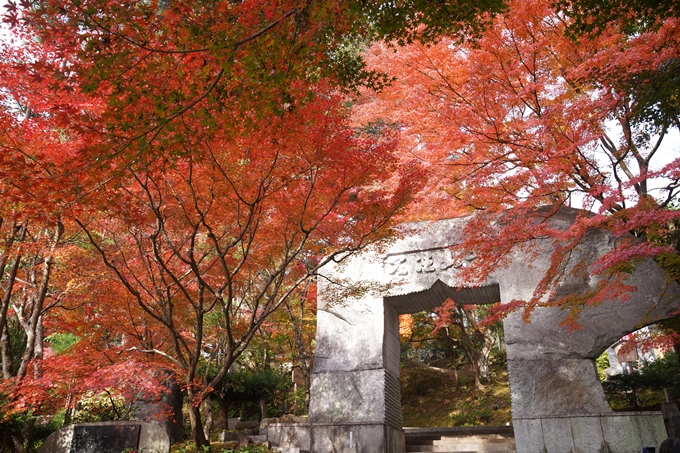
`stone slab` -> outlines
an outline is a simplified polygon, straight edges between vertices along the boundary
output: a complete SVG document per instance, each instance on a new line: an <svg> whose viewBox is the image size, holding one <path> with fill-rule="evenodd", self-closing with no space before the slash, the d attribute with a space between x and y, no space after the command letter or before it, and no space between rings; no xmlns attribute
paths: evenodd
<svg viewBox="0 0 680 453"><path fill-rule="evenodd" d="M574 444L576 452L606 452L603 434L600 422L599 417L572 417L571 422Z"/></svg>
<svg viewBox="0 0 680 453"><path fill-rule="evenodd" d="M659 446L661 442L668 437L662 415L660 412L653 412L643 414L637 413L633 414L631 418L636 428L639 438L641 446Z"/></svg>
<svg viewBox="0 0 680 453"><path fill-rule="evenodd" d="M385 369L380 369L347 372L313 373L311 381L309 419L310 423L347 422L368 422L383 423L385 416Z"/></svg>
<svg viewBox="0 0 680 453"><path fill-rule="evenodd" d="M227 423L228 421L228 427L227 425L228 430L233 430L237 429L236 426L240 421L240 417L236 417L238 418L228 418Z"/></svg>
<svg viewBox="0 0 680 453"><path fill-rule="evenodd" d="M515 436L516 449L517 453L546 453L543 432L540 419L517 419L513 421L513 425Z"/></svg>
<svg viewBox="0 0 680 453"><path fill-rule="evenodd" d="M642 447L638 433L637 427L634 423L630 415L618 415L614 416L601 417L600 421L604 438L610 452L625 453L638 453L642 451Z"/></svg>
<svg viewBox="0 0 680 453"><path fill-rule="evenodd" d="M268 439L271 444L283 448L296 448L301 451L311 451L311 438L312 434L311 425L307 424L285 424L273 423L268 425Z"/></svg>
<svg viewBox="0 0 680 453"><path fill-rule="evenodd" d="M316 453L331 453L340 452L350 448L349 444L350 440L350 432L352 436L353 447L356 453L374 453L378 452L393 453L400 453L395 451L389 451L386 444L385 431L384 425L318 425L313 427L312 448L310 450Z"/></svg>
<svg viewBox="0 0 680 453"><path fill-rule="evenodd" d="M541 427L545 449L548 453L575 453L575 447L572 436L572 428L570 418L554 418L541 420Z"/></svg>
<svg viewBox="0 0 680 453"><path fill-rule="evenodd" d="M74 426L72 439L70 453L119 453L126 449L138 449L139 443L141 425L137 424L126 424L124 425L80 425Z"/></svg>

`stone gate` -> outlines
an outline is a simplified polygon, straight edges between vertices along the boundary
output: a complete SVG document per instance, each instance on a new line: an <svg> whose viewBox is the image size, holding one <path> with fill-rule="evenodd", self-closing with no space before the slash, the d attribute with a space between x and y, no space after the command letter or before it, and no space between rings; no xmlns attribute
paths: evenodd
<svg viewBox="0 0 680 453"><path fill-rule="evenodd" d="M459 277L461 267L475 265L473 256L456 260L456 246L462 242L461 233L467 219L459 218L411 225L405 237L383 247L364 252L328 269L319 280L316 345L308 425L279 426L277 433L279 445L297 445L300 449L318 453L351 451L365 453L400 453L404 451L399 382L399 347L398 314L417 312L439 306L449 297L462 304L483 304L531 299L535 289L548 267L552 246L549 240L536 242L538 253L530 255L520 250L513 251L509 265L496 271L484 285L472 288L463 285ZM667 317L680 306L680 287L674 282L668 282L664 274L652 260L638 264L626 283L638 288L625 303L613 301L585 309L580 319L583 328L571 333L558 325L567 314L559 308L540 308L533 312L530 323L524 323L519 313L511 314L504 322L512 402L512 414L518 453L552 453L598 451L618 453L639 452L643 446L657 445L666 437L663 421L658 413L613 413L607 403L593 362L611 343L642 326ZM570 271L592 263L613 247L615 240L609 232L599 230L590 232L569 258L566 270L558 285L556 296L582 293L595 287L597 280L591 273ZM565 228L573 221L576 210L564 209L550 221Z"/></svg>

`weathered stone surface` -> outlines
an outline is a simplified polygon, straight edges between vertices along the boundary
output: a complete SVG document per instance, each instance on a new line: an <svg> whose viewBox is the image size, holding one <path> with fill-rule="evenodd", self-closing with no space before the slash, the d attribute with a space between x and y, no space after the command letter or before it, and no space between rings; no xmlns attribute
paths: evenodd
<svg viewBox="0 0 680 453"><path fill-rule="evenodd" d="M384 414L385 371L381 369L375 370L357 370L350 372L338 372L318 373L314 374L310 391L314 396L314 411L310 410L309 421L313 423L324 422L347 422L347 413L352 413L352 422L382 422Z"/></svg>
<svg viewBox="0 0 680 453"><path fill-rule="evenodd" d="M575 452L598 452L607 453L604 437L598 417L575 417L571 419L573 440L575 448Z"/></svg>
<svg viewBox="0 0 680 453"><path fill-rule="evenodd" d="M238 440L238 447L241 448L246 447L251 444L253 444L253 442L249 437L245 436Z"/></svg>
<svg viewBox="0 0 680 453"><path fill-rule="evenodd" d="M582 416L543 417L532 419L513 419L516 448L516 452L539 453L573 453L590 452L615 453L639 453L643 446L658 446L667 436L663 424L663 419L659 412L629 412L622 413Z"/></svg>
<svg viewBox="0 0 680 453"><path fill-rule="evenodd" d="M553 453L575 453L570 420L567 418L551 418L553 419L533 420L537 426L533 426L532 429L542 430L543 445L541 447L547 451ZM530 448L524 448L524 451L535 451ZM526 433L521 433L525 435Z"/></svg>
<svg viewBox="0 0 680 453"><path fill-rule="evenodd" d="M219 436L220 441L222 442L235 441L239 441L241 438L246 436L246 434L242 432L241 432L222 431Z"/></svg>
<svg viewBox="0 0 680 453"><path fill-rule="evenodd" d="M252 436L248 436L253 442L259 445L263 444L261 445L268 444L268 439L266 435L250 435Z"/></svg>
<svg viewBox="0 0 680 453"><path fill-rule="evenodd" d="M461 218L410 225L404 237L380 248L373 248L325 270L326 277L319 280L316 348L310 403L311 441L317 453L337 452L348 446L320 440L313 434L327 429L328 436L346 432L346 426L359 422L383 424L384 430L371 439L376 452L402 452L399 441L388 440L389 430L401 424L400 408L392 403L399 398L390 384L399 374L398 314L431 309L450 297L461 303L489 303L531 299L549 264L553 246L548 240L534 241L532 255L520 249L512 250L507 267L498 270L478 287L467 287L460 278L460 268L474 265L475 258L458 254L455 246L462 241L461 233L467 219ZM639 263L625 283L638 288L625 303L610 301L595 307L586 307L580 319L583 329L572 332L560 325L568 313L556 308L539 308L533 313L529 324L524 323L519 314L510 315L504 322L518 453L567 452L556 438L566 428L556 421L548 421L544 428L539 420L563 417L580 437L571 444L574 451L598 451L606 442L598 420L600 434L588 431L595 428L577 418L611 414L595 371L594 359L613 342L641 325L665 318L680 306L680 285L667 281L663 273L652 260ZM591 231L571 253L562 277L553 288L556 295L582 294L597 287L599 277L586 269L615 245L615 239L607 231ZM572 221L576 211L566 209L550 219L554 227L566 228ZM327 428L316 427L321 423L332 424Z"/></svg>
<svg viewBox="0 0 680 453"><path fill-rule="evenodd" d="M105 430L114 427L139 426L138 439L138 444L133 448L156 453L165 453L169 452L170 446L170 441L164 429L157 425L145 422L137 421L117 421L113 422L102 422L72 425L63 428L48 437L39 449L39 453L71 453L74 445L78 448L77 452L90 453L109 453L104 449L108 447L93 443L89 446L83 446L83 442L77 437L86 431L96 432L97 427ZM107 445L119 451L117 442L109 441Z"/></svg>
<svg viewBox="0 0 680 453"><path fill-rule="evenodd" d="M311 425L307 424L270 424L268 428L268 439L271 444L284 448L296 448L301 451L310 451L311 447Z"/></svg>
<svg viewBox="0 0 680 453"><path fill-rule="evenodd" d="M254 429L259 428L260 424L259 421L253 420L255 421L240 421L235 424L235 429L239 430Z"/></svg>
<svg viewBox="0 0 680 453"><path fill-rule="evenodd" d="M516 451L519 452L545 453L548 451L545 446L544 435L540 419L515 419L513 423L516 447ZM548 440L550 446L554 443L553 440L555 430L560 428L555 428L549 427ZM560 447L557 451L563 451ZM566 443L563 439L561 443Z"/></svg>
<svg viewBox="0 0 680 453"><path fill-rule="evenodd" d="M562 414L588 414L607 413L611 412L596 374L594 362L588 359L569 359L562 357L552 360L550 356L541 356L538 351L532 360L508 358L508 369L513 371L509 375L510 381L513 415L518 416L528 415L533 417L542 416L550 416ZM533 347L540 350L540 344ZM509 357L512 351L508 351Z"/></svg>
<svg viewBox="0 0 680 453"><path fill-rule="evenodd" d="M172 376L171 372L167 372L165 382L165 390L161 392L158 399L150 400L139 400L134 403L133 408L133 414L135 419L154 423L159 425L165 430L169 437L171 443L180 442L183 438L183 425L182 410L183 398L180 386Z"/></svg>
<svg viewBox="0 0 680 453"><path fill-rule="evenodd" d="M71 447L71 451L81 453L118 453L126 449L138 448L141 426L137 424L126 424L124 425L80 425L74 426Z"/></svg>
<svg viewBox="0 0 680 453"><path fill-rule="evenodd" d="M386 451L386 435L384 426L377 424L375 425L323 425L313 426L312 446L311 451L316 452L339 452L349 448L350 438L350 433L352 433L353 447L359 453L370 453Z"/></svg>
<svg viewBox="0 0 680 453"><path fill-rule="evenodd" d="M661 441L665 439L667 435L662 416L657 413L635 413L635 416L631 417L639 437L641 446L658 446Z"/></svg>
<svg viewBox="0 0 680 453"><path fill-rule="evenodd" d="M620 452L641 452L643 446L638 435L636 426L634 425L632 417L628 415L623 415L619 416L611 416L601 418L601 425L604 438L609 451Z"/></svg>
<svg viewBox="0 0 680 453"><path fill-rule="evenodd" d="M234 430L237 429L235 425L241 421L240 418L228 418L227 422L228 422L227 428L230 430Z"/></svg>

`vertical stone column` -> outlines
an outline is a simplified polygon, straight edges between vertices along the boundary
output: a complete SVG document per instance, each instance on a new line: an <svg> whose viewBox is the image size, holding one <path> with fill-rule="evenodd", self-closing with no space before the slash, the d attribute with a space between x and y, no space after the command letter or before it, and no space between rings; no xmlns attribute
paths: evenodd
<svg viewBox="0 0 680 453"><path fill-rule="evenodd" d="M318 453L341 451L349 446L349 438L358 453L399 453L404 452L398 377L398 318L393 309L385 308L382 298L367 297L344 306L319 308L317 312L318 334L311 385L309 419L311 431L311 451ZM386 329L385 320L392 321L396 326ZM386 360L397 347L396 359ZM396 344L394 336L395 327L397 331Z"/></svg>

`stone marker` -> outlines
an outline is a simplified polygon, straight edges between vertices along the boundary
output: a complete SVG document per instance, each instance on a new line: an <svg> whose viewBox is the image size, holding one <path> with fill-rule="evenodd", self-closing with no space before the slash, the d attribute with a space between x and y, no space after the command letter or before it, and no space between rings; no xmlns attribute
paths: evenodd
<svg viewBox="0 0 680 453"><path fill-rule="evenodd" d="M164 387L158 396L148 399L140 399L134 402L133 407L133 416L135 420L145 421L149 421L162 427L169 436L171 443L175 443L183 440L183 427L182 410L183 398L181 388L177 382L169 371L164 371L167 376L164 382Z"/></svg>
<svg viewBox="0 0 680 453"><path fill-rule="evenodd" d="M47 438L38 451L40 453L121 453L125 448L138 449L146 453L168 453L170 448L169 438L164 429L155 424L139 421L112 421L71 425L63 428L52 434Z"/></svg>
<svg viewBox="0 0 680 453"><path fill-rule="evenodd" d="M71 453L119 453L125 449L138 448L141 426L137 424L131 425L82 425L74 426L71 447Z"/></svg>

